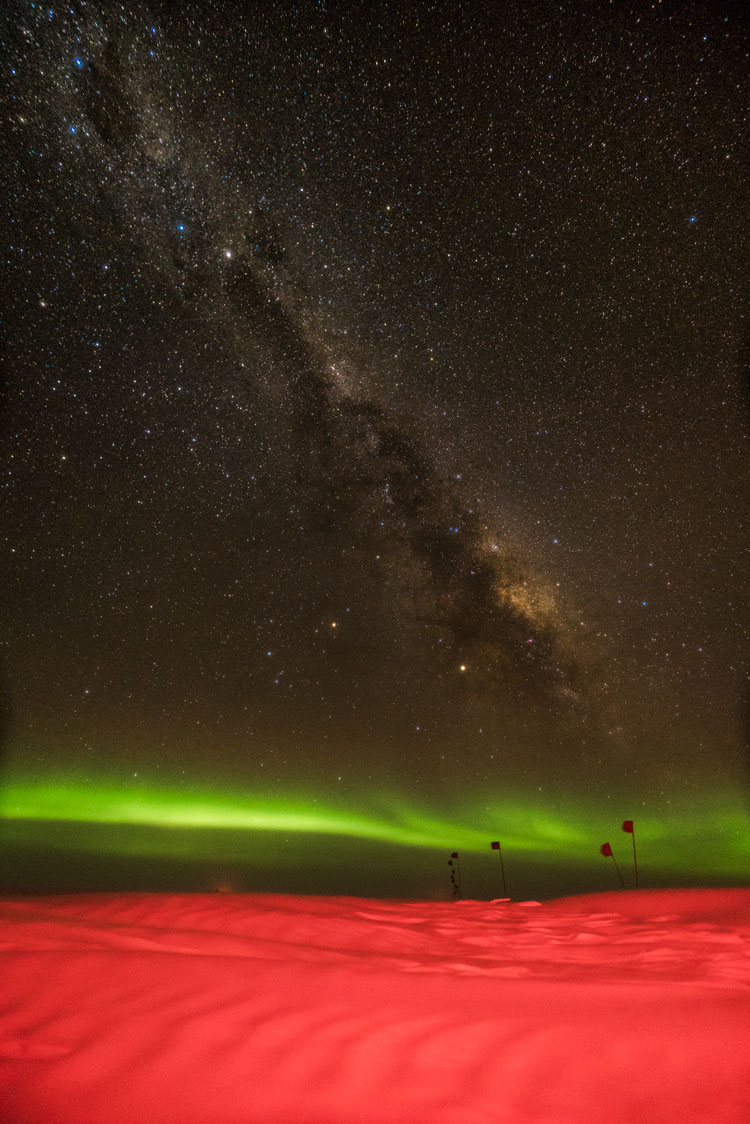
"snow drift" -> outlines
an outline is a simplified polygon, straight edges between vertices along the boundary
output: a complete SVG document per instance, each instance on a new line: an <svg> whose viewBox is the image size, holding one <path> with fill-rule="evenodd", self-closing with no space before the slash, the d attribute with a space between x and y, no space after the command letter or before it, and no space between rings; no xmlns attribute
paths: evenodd
<svg viewBox="0 0 750 1124"><path fill-rule="evenodd" d="M2 901L2 982L0 986L0 1099L4 1124L481 1124L664 1124L671 1121L744 1124L750 1119L750 890L695 890L593 895L538 904L497 902L417 903L272 895L82 895Z"/></svg>

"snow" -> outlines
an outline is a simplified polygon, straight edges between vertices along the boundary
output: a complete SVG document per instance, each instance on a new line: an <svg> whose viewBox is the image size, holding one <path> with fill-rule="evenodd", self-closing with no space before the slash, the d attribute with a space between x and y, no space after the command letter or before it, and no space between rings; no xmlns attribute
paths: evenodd
<svg viewBox="0 0 750 1124"><path fill-rule="evenodd" d="M272 895L102 894L0 901L2 963L0 981L0 1098L3 1124L481 1124L669 1124L676 1121L730 1124L750 1121L750 890L692 890L599 894L548 902L406 902Z"/></svg>

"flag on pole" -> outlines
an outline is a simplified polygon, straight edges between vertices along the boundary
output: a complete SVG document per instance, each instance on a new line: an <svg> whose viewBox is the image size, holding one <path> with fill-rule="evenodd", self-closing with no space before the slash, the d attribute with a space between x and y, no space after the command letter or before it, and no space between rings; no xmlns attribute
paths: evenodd
<svg viewBox="0 0 750 1124"><path fill-rule="evenodd" d="M491 841L491 849L498 851L501 867L503 883L503 893L504 899L508 897L502 853L501 847L499 841Z"/></svg>
<svg viewBox="0 0 750 1124"><path fill-rule="evenodd" d="M457 859L458 857L458 852L455 852L451 853L451 858Z"/></svg>
<svg viewBox="0 0 750 1124"><path fill-rule="evenodd" d="M633 854L636 890L639 888L638 871L636 850L634 828L634 822L631 820L625 820L622 824L622 830L627 833L631 834L633 845Z"/></svg>
<svg viewBox="0 0 750 1124"><path fill-rule="evenodd" d="M619 867L616 860L609 842L606 842L601 846L600 851L603 856L612 858L621 884L623 889L625 889L625 884Z"/></svg>

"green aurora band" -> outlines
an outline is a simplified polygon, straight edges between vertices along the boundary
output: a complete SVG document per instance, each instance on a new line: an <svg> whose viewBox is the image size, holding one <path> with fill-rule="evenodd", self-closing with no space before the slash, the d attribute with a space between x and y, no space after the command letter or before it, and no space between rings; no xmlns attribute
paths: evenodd
<svg viewBox="0 0 750 1124"><path fill-rule="evenodd" d="M69 778L55 781L8 779L0 791L0 814L5 820L5 835L40 842L60 836L59 828L66 828L65 841L72 849L95 849L118 853L131 850L116 830L92 832L93 825L153 829L143 831L138 853L157 856L187 851L201 857L237 857L238 841L249 833L283 833L289 836L325 836L444 851L457 850L487 855L491 839L501 839L504 852L550 863L602 863L598 848L608 840L625 862L628 858L630 838L621 836L621 819L635 819L639 852L650 869L680 875L736 881L746 879L750 864L750 815L737 793L693 799L689 808L615 808L611 802L555 804L553 808L530 804L527 799L505 797L489 804L486 798L452 809L448 818L407 805L403 798L380 798L381 813L344 809L321 800L277 796L252 799L213 790L81 783Z"/></svg>

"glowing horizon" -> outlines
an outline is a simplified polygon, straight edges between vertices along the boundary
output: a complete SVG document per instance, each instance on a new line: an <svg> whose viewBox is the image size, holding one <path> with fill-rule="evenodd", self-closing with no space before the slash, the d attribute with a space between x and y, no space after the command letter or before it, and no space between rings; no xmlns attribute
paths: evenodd
<svg viewBox="0 0 750 1124"><path fill-rule="evenodd" d="M174 787L81 782L71 777L53 781L10 778L0 789L0 815L8 821L32 821L205 831L283 833L336 836L409 847L487 853L492 839L500 838L504 851L552 862L600 862L599 847L606 840L627 859L630 853L630 838L621 839L621 820L634 817L639 848L651 867L701 875L742 877L750 862L750 817L735 794L703 800L700 820L696 819L694 797L689 812L674 808L669 815L645 809L639 815L624 803L620 812L593 799L585 803L531 804L519 796L492 801L465 801L442 816L426 804L423 808L382 794L377 801L382 813L377 815L362 796L359 808L286 794L248 798L207 786L186 792ZM158 840L150 853L160 854Z"/></svg>

